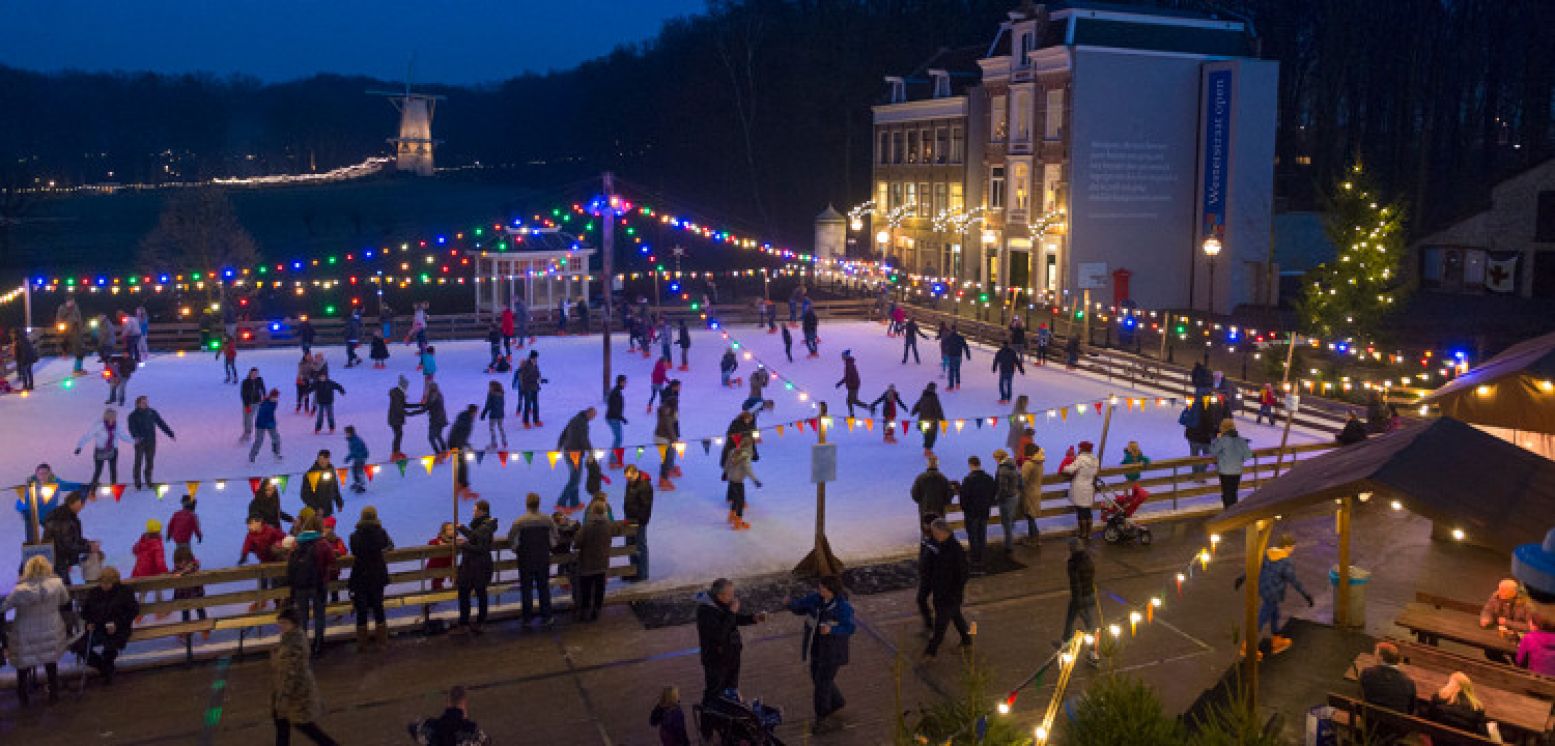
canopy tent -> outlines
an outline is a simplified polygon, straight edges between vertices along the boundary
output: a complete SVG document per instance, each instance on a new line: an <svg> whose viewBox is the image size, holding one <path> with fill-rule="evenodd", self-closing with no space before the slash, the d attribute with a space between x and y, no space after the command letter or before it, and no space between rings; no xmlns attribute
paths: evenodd
<svg viewBox="0 0 1555 746"><path fill-rule="evenodd" d="M1541 542L1545 530L1555 521L1555 462L1516 446L1452 417L1443 417L1300 462L1293 469L1209 521L1208 530L1220 533L1367 491L1401 500L1409 510L1445 525L1461 528L1473 542L1509 552L1519 544Z"/></svg>
<svg viewBox="0 0 1555 746"><path fill-rule="evenodd" d="M1438 404L1443 415L1485 427L1544 434L1555 434L1555 332L1518 343L1425 397L1421 403ZM1522 444L1522 439L1507 438Z"/></svg>

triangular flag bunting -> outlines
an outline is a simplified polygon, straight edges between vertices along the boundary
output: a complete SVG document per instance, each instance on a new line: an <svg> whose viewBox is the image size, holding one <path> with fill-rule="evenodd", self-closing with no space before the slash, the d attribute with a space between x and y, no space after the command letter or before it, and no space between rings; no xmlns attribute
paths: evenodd
<svg viewBox="0 0 1555 746"><path fill-rule="evenodd" d="M945 420L940 420L939 423L941 434L948 432L949 422Z"/></svg>
<svg viewBox="0 0 1555 746"><path fill-rule="evenodd" d="M872 432L875 423L873 419L866 419L863 421L867 431Z"/></svg>
<svg viewBox="0 0 1555 746"><path fill-rule="evenodd" d="M852 416L848 416L845 421L847 428L850 433L853 432L855 425L855 418Z"/></svg>
<svg viewBox="0 0 1555 746"><path fill-rule="evenodd" d="M432 473L434 465L436 462L436 457L428 455L421 458L420 461L423 467L429 475Z"/></svg>
<svg viewBox="0 0 1555 746"><path fill-rule="evenodd" d="M581 464L581 452L577 451L572 451L567 454L574 469L580 468Z"/></svg>
<svg viewBox="0 0 1555 746"><path fill-rule="evenodd" d="M487 451L482 450L478 450L474 452L476 457L476 462L478 466L483 464L483 461Z"/></svg>
<svg viewBox="0 0 1555 746"><path fill-rule="evenodd" d="M819 431L820 427L819 418L809 418L808 422L812 429Z"/></svg>
<svg viewBox="0 0 1555 746"><path fill-rule="evenodd" d="M121 484L112 484L109 488L116 502L120 501L125 490L125 485Z"/></svg>
<svg viewBox="0 0 1555 746"><path fill-rule="evenodd" d="M350 468L336 468L336 474L338 483L342 485L346 484L349 480Z"/></svg>
<svg viewBox="0 0 1555 746"><path fill-rule="evenodd" d="M555 466L561 455L559 452L551 451L546 454L551 468L554 469Z"/></svg>
<svg viewBox="0 0 1555 746"><path fill-rule="evenodd" d="M187 481L185 482L187 494L192 498L197 496L198 489L200 486L201 482L197 481Z"/></svg>
<svg viewBox="0 0 1555 746"><path fill-rule="evenodd" d="M166 483L154 485L157 498L159 501L163 499L168 491L169 487ZM122 485L121 490L122 492Z"/></svg>
<svg viewBox="0 0 1555 746"><path fill-rule="evenodd" d="M712 446L712 440L709 438L705 438L700 441L704 451L705 456L709 454ZM677 443L676 448L677 454L684 454L684 443Z"/></svg>
<svg viewBox="0 0 1555 746"><path fill-rule="evenodd" d="M19 503L27 500L28 488L25 486L17 486L12 488L15 493L17 494Z"/></svg>
<svg viewBox="0 0 1555 746"><path fill-rule="evenodd" d="M408 458L401 458L394 462L399 472L400 476L405 477L408 462Z"/></svg>
<svg viewBox="0 0 1555 746"><path fill-rule="evenodd" d="M1068 407L1063 407L1058 410L1059 414L1061 420L1066 422L1068 417L1069 409Z"/></svg>
<svg viewBox="0 0 1555 746"><path fill-rule="evenodd" d="M624 448L614 448L612 451L615 461L619 464L624 462L625 450Z"/></svg>
<svg viewBox="0 0 1555 746"><path fill-rule="evenodd" d="M729 436L730 441L735 448L739 447L742 439L742 434L738 433L731 433Z"/></svg>
<svg viewBox="0 0 1555 746"><path fill-rule="evenodd" d="M310 488L310 489L317 490L317 485L323 473L319 471L310 470L304 474Z"/></svg>
<svg viewBox="0 0 1555 746"><path fill-rule="evenodd" d="M796 430L801 433L804 432L804 420L799 420L794 423Z"/></svg>
<svg viewBox="0 0 1555 746"><path fill-rule="evenodd" d="M505 450L499 450L498 452L499 464L504 467L506 466L509 456L509 452Z"/></svg>
<svg viewBox="0 0 1555 746"><path fill-rule="evenodd" d="M533 459L535 455L533 451L525 451L521 453L526 465L532 465Z"/></svg>
<svg viewBox="0 0 1555 746"><path fill-rule="evenodd" d="M910 431L911 421L907 419L903 419L901 428L904 433Z"/></svg>
<svg viewBox="0 0 1555 746"><path fill-rule="evenodd" d="M958 433L959 433L963 430L966 423L964 419L957 419L955 422L955 427Z"/></svg>
<svg viewBox="0 0 1555 746"><path fill-rule="evenodd" d="M785 426L783 425L776 425L775 430L778 436L782 436L784 434Z"/></svg>
<svg viewBox="0 0 1555 746"><path fill-rule="evenodd" d="M381 468L381 465L374 464L370 466L366 467L365 471L369 482L373 481L373 480Z"/></svg>
<svg viewBox="0 0 1555 746"><path fill-rule="evenodd" d="M258 495L257 494L263 481L262 478L256 477L252 477L248 479L248 483L251 489L251 493Z"/></svg>
<svg viewBox="0 0 1555 746"><path fill-rule="evenodd" d="M1093 406L1098 414L1103 411L1104 401L1096 401Z"/></svg>
<svg viewBox="0 0 1555 746"><path fill-rule="evenodd" d="M980 417L975 419L976 428L980 430L983 428L985 418Z"/></svg>
<svg viewBox="0 0 1555 746"><path fill-rule="evenodd" d="M666 444L658 444L656 446L661 462L667 459L668 445Z"/></svg>
<svg viewBox="0 0 1555 746"><path fill-rule="evenodd" d="M683 457L685 452L686 446L685 442L675 442L673 445L679 457Z"/></svg>
<svg viewBox="0 0 1555 746"><path fill-rule="evenodd" d="M277 485L278 493L284 494L289 483L290 479L288 475L278 475L271 480Z"/></svg>
<svg viewBox="0 0 1555 746"><path fill-rule="evenodd" d="M636 446L634 460L640 460L645 452L645 446Z"/></svg>

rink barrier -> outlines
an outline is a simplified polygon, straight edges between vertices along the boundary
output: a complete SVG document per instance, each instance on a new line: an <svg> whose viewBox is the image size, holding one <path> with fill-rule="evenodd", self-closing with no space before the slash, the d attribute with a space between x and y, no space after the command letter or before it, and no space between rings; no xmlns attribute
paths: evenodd
<svg viewBox="0 0 1555 746"><path fill-rule="evenodd" d="M241 655L248 637L263 627L274 624L277 604L291 596L286 586L263 588L264 583L284 583L287 563L282 561L207 570L187 575L125 578L123 584L140 596L147 593L169 595L178 588L204 587L205 597L143 602L140 609L143 621L162 615L177 618L185 611L205 609L208 618L137 625L130 636L131 644L156 642L184 635L192 636L180 642L185 662L230 647L232 640L195 640L199 633L238 630L237 653ZM395 609L413 609L413 629L425 623L433 614L432 605L457 601L456 568L425 568L426 559L451 556L450 547L420 544L384 552L390 575L384 603L392 631ZM501 619L518 614L520 603L499 603L499 594L518 591L517 560L506 537L493 540L494 574L487 591L491 597L490 618ZM629 540L637 536L637 525L619 521L614 524L608 578L635 578L638 567L630 562L637 549ZM354 636L354 612L348 588L348 572L328 585L331 592L339 592L340 601L328 603L327 616L346 615L348 624L327 628L327 636L332 639ZM555 588L576 579L559 571L562 566L577 562L576 551L551 555L554 610L570 609L569 596L555 596ZM71 586L72 597L82 600L94 585ZM348 571L354 560L353 556L337 557L337 567ZM444 588L433 590L431 581L445 578ZM234 584L250 584L247 590L232 590ZM151 655L163 662L174 662L166 656ZM257 603L262 609L250 610Z"/></svg>
<svg viewBox="0 0 1555 746"><path fill-rule="evenodd" d="M467 339L484 340L494 315L488 312L467 312L454 314L437 313L429 315L427 334L430 342ZM300 346L295 331L295 318L239 321L239 354L244 350ZM153 322L149 329L148 346L154 352L184 351L214 355L214 351L201 348L202 336L200 322ZM818 316L829 319L864 319L871 304L867 299L813 300ZM756 313L751 303L747 301L714 305L714 316L727 324L756 324ZM311 318L311 322L317 333L316 346L343 345L345 318ZM532 336L554 336L556 331L555 309L532 309L528 330ZM58 356L61 349L59 336L49 329L39 328L33 331L40 356ZM650 311L677 321L681 319L700 325L699 314L682 305L652 306ZM376 315L363 315L359 355L367 359L373 333L381 328ZM392 356L411 328L411 316L395 316L393 323L394 338L387 340ZM589 334L600 332L600 316L591 313ZM619 334L623 330L617 320L611 331ZM786 319L786 311L780 307L778 317ZM95 350L90 350L88 356L96 358ZM251 335L248 339L241 338L245 332ZM569 320L574 329L578 322ZM278 322L280 329L271 329Z"/></svg>
<svg viewBox="0 0 1555 746"><path fill-rule="evenodd" d="M1138 485L1151 494L1135 513L1136 520L1175 520L1216 513L1223 509L1219 501L1220 485L1212 457L1185 457L1173 459L1154 460L1148 465L1134 464L1108 467L1098 471L1097 477L1102 484L1097 494L1116 492L1129 486L1125 474L1139 473ZM1038 519L1073 516L1073 507L1068 498L1070 478L1054 471L1045 471L1042 481L1042 510ZM1244 467L1239 489L1244 492L1258 487L1276 478L1274 469L1279 447L1254 449L1253 456ZM1335 446L1328 443L1313 443L1286 447L1279 474L1287 473L1298 460L1332 450ZM947 508L945 518L953 530L965 532L965 522L959 498ZM990 512L989 531L1002 531L997 503ZM1102 524L1099 502L1095 508L1095 527L1098 532ZM958 482L951 472L941 469L947 477ZM1194 500L1206 496L1215 496L1215 500ZM1193 472L1194 467L1204 468L1203 472ZM1025 519L1024 510L1015 520ZM1048 463L1056 466L1056 461L1050 457Z"/></svg>
<svg viewBox="0 0 1555 746"><path fill-rule="evenodd" d="M1194 388L1191 381L1191 368L1114 348L1085 344L1081 348L1080 369L1134 387L1147 387L1185 399L1190 398ZM956 324L964 337L997 348L1008 336L1008 326L959 316L949 312L906 304L907 311L930 334L942 322ZM1295 414L1294 424L1318 431L1336 434L1344 426L1348 412L1359 409L1356 405L1324 398L1308 393L1301 393L1301 410ZM1227 376L1236 387L1238 397L1233 406L1236 412L1256 412L1261 385ZM1055 331L1045 364L1062 366L1068 337ZM1028 328L1026 365L1037 356L1033 330ZM1287 410L1277 405L1274 412L1282 421ZM966 364L983 364L982 360L975 359ZM921 344L933 346L932 340Z"/></svg>

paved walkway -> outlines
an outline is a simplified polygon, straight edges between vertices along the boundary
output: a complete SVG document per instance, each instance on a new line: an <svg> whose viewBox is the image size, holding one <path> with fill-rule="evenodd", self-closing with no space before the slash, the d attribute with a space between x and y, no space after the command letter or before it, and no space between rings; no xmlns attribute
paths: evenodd
<svg viewBox="0 0 1555 746"><path fill-rule="evenodd" d="M470 686L472 714L499 743L574 744L657 744L646 718L661 686L678 684L688 705L702 689L694 625L644 631L626 605L611 603L596 625L560 624L550 632L520 632L513 623L494 624L482 638L401 636L385 654L361 655L339 646L315 667L326 705L325 728L346 744L405 744L405 722L440 711L442 691L455 682ZM252 656L227 666L213 663L124 673L109 690L92 681L82 697L19 711L13 696L0 697L0 741L17 743L254 744L270 742L268 662ZM1110 664L1152 682L1170 711L1184 711L1232 662L1241 599L1231 583L1240 572L1240 537L1229 537L1209 571L1188 582L1179 598L1171 580L1204 541L1200 524L1158 526L1153 547L1099 547L1097 565L1104 615L1168 589L1165 608ZM952 638L938 660L924 665L917 660L925 641L909 590L855 598L861 628L838 682L848 699L841 728L808 741L821 744L890 743L894 714L957 690L961 667ZM979 624L976 653L988 662L993 693L1001 693L1031 672L1051 651L1067 603L1064 539L1052 538L1041 549L1019 548L1025 570L972 581L966 615ZM1372 504L1357 512L1357 563L1376 571L1369 601L1369 631L1383 634L1418 582L1466 600L1481 597L1507 565L1506 559L1478 549L1430 542L1428 522ZM806 667L799 659L801 621L785 613L746 631L742 691L784 707L788 721L780 732L788 743L804 743L811 695ZM1287 522L1301 540L1297 555L1301 576L1320 603L1302 616L1327 619L1326 569L1335 554L1332 517L1319 515ZM1011 716L1028 725L1036 721L1051 692L1050 678L1021 697ZM1094 672L1082 666L1071 688L1080 692ZM1285 703L1287 719L1298 721L1302 703Z"/></svg>

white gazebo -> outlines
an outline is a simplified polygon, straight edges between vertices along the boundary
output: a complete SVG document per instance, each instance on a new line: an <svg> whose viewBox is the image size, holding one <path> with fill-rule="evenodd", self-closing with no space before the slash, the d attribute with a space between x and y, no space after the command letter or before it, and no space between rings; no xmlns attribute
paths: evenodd
<svg viewBox="0 0 1555 746"><path fill-rule="evenodd" d="M489 312L495 315L518 298L523 298L531 308L553 308L562 297L570 299L580 295L588 302L590 294L589 264L596 250L583 244L579 239L556 228L513 228L507 230L511 251L482 251L475 256L475 306L477 314Z"/></svg>

